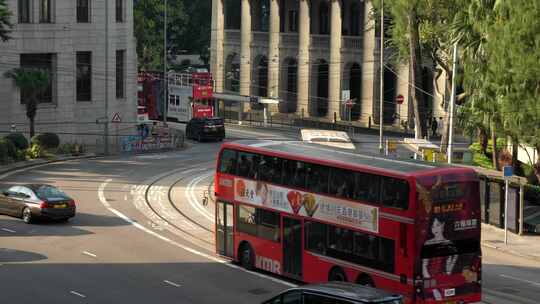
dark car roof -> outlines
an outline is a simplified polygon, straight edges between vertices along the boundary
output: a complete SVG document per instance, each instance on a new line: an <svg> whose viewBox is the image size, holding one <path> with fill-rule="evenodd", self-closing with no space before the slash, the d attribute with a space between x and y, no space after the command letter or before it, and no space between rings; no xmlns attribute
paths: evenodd
<svg viewBox="0 0 540 304"><path fill-rule="evenodd" d="M389 301L403 298L400 295L381 290L381 289L374 288L347 282L327 282L329 283L307 285L291 289L292 290L310 291L318 294L322 294L360 302L363 303L377 303L383 301Z"/></svg>
<svg viewBox="0 0 540 304"><path fill-rule="evenodd" d="M225 147L230 146L242 146L248 149L255 148L269 151L270 152L283 153L298 157L309 158L324 162L329 160L341 162L345 164L353 164L392 171L406 175L427 173L430 171L446 168L458 168L461 170L471 170L452 166L444 164L429 163L415 160L403 159L397 160L380 156L364 155L331 148L332 147L323 147L319 145L305 142L291 141L252 140L240 140L230 143L223 144Z"/></svg>

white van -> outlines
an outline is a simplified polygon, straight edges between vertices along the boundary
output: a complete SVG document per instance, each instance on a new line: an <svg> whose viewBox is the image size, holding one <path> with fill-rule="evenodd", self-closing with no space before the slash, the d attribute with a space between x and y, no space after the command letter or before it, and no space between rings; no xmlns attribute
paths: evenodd
<svg viewBox="0 0 540 304"><path fill-rule="evenodd" d="M302 141L307 142L320 144L338 148L345 149L356 150L355 146L349 137L346 132L338 131L327 130L307 129L301 129L301 137Z"/></svg>

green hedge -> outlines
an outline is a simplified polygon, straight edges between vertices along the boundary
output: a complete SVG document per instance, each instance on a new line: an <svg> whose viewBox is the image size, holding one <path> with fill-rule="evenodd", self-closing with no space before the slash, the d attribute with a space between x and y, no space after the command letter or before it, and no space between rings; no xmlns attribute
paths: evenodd
<svg viewBox="0 0 540 304"><path fill-rule="evenodd" d="M7 141L0 141L0 164L2 164L7 163L9 159L8 152L8 148L6 142Z"/></svg>
<svg viewBox="0 0 540 304"><path fill-rule="evenodd" d="M26 138L22 133L11 133L4 137L9 140L14 144L16 148L20 150L24 150L28 148L29 146L28 140Z"/></svg>
<svg viewBox="0 0 540 304"><path fill-rule="evenodd" d="M9 140L5 138L0 138L0 145L2 145L3 146L5 151L3 152L5 153L3 157L4 158L4 162L10 159L13 160L17 160L18 158L18 151L15 145Z"/></svg>
<svg viewBox="0 0 540 304"><path fill-rule="evenodd" d="M31 143L33 147L35 145L45 149L54 149L58 148L60 144L60 140L57 134L53 133L43 133L41 134L36 135L31 139Z"/></svg>

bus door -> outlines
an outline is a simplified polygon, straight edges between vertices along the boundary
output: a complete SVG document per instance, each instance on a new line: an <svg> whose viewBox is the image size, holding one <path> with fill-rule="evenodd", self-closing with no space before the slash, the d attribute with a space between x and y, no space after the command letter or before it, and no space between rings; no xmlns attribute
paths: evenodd
<svg viewBox="0 0 540 304"><path fill-rule="evenodd" d="M232 258L234 256L233 231L234 226L233 215L233 204L218 201L216 207L216 239L218 254Z"/></svg>
<svg viewBox="0 0 540 304"><path fill-rule="evenodd" d="M283 273L300 279L302 276L302 224L300 220L288 217L283 217Z"/></svg>

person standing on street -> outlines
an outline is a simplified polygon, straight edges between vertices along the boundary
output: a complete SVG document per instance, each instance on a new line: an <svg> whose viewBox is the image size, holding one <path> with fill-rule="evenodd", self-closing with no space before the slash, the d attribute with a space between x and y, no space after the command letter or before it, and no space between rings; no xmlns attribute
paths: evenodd
<svg viewBox="0 0 540 304"><path fill-rule="evenodd" d="M431 124L432 133L432 137L438 136L437 135L438 126L437 119L435 117L432 117Z"/></svg>
<svg viewBox="0 0 540 304"><path fill-rule="evenodd" d="M443 125L444 125L443 122L443 117L439 117L438 125L437 129L437 133L442 136L443 132L444 132Z"/></svg>

